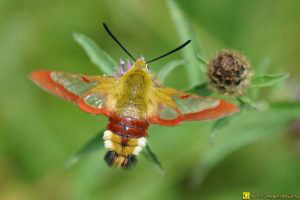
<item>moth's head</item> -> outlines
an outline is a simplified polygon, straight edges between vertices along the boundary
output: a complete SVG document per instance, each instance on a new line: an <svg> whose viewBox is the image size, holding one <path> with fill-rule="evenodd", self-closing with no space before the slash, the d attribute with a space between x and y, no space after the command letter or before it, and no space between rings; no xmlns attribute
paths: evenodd
<svg viewBox="0 0 300 200"><path fill-rule="evenodd" d="M113 39L127 54L131 59L135 61L135 62L132 66L128 60L128 67L126 70L125 66L125 62L121 60L120 69L120 71L117 70L114 74L114 77L119 78L132 69L139 71L141 69L142 69L146 72L150 71L149 70L147 64L160 59L173 53L181 49L191 42L191 40L188 40L178 47L162 55L151 60L146 62L143 57L136 59L120 42L112 33L108 27L104 22L103 25L103 26L106 31Z"/></svg>
<svg viewBox="0 0 300 200"><path fill-rule="evenodd" d="M117 67L115 68L114 77L119 79L119 78L123 77L126 73L132 70L136 71L137 70L141 70L141 69L147 72L149 71L148 65L147 64L144 58L142 56L138 59L132 64L131 63L128 59L127 64L125 64L125 61L121 59L120 63L120 67Z"/></svg>
<svg viewBox="0 0 300 200"><path fill-rule="evenodd" d="M148 65L143 56L140 57L140 58L136 60L133 66L133 69L137 69L142 70L146 72L149 72L149 68Z"/></svg>
<svg viewBox="0 0 300 200"><path fill-rule="evenodd" d="M147 65L145 59L144 61L144 57L141 56L141 58L137 59L136 62L135 62L133 67L136 68L138 68L147 69Z"/></svg>

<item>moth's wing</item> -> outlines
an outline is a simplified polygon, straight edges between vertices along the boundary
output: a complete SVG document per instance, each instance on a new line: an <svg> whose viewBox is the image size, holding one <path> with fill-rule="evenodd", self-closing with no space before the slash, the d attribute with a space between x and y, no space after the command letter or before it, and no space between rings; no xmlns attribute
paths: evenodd
<svg viewBox="0 0 300 200"><path fill-rule="evenodd" d="M113 91L116 84L116 79L112 77L92 76L80 75L62 72L52 71L48 71L36 71L31 73L29 77L34 82L40 87L49 92L64 99L71 101L78 105L82 110L92 114L101 114L109 116L111 112L107 103L109 98L110 100L112 94L111 91Z"/></svg>
<svg viewBox="0 0 300 200"><path fill-rule="evenodd" d="M227 116L239 111L239 107L231 103L221 99L217 99L209 97L205 97L186 93L178 91L172 88L157 88L153 93L150 104L148 113L149 118L149 122L153 124L157 124L167 126L174 126L179 124L184 121L203 120L208 120L217 119L222 117Z"/></svg>

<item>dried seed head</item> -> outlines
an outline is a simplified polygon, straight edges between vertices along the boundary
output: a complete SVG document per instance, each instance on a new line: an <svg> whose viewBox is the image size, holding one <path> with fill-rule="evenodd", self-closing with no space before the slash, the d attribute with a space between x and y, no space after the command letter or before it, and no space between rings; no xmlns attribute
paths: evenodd
<svg viewBox="0 0 300 200"><path fill-rule="evenodd" d="M250 84L250 80L253 74L249 63L243 55L235 51L231 50L223 50L218 53L214 59L212 59L208 66L207 74L210 81L210 85L213 89L222 94L226 95L239 96L243 94Z"/></svg>

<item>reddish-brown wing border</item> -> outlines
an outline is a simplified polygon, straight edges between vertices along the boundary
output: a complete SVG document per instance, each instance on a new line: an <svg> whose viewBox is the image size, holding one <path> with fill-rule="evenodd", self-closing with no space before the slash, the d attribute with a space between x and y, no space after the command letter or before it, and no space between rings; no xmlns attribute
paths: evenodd
<svg viewBox="0 0 300 200"><path fill-rule="evenodd" d="M30 79L35 82L38 86L51 93L54 95L73 102L78 105L80 109L91 114L102 114L108 116L110 115L110 112L106 109L105 108L99 109L94 108L86 104L82 98L70 92L63 87L63 86L52 80L51 75L50 75L52 71L48 70L42 70L40 71L36 71L32 72L29 76ZM87 75L82 77L85 80L89 80Z"/></svg>
<svg viewBox="0 0 300 200"><path fill-rule="evenodd" d="M149 119L149 122L153 124L158 124L164 126L175 126L183 122L184 121L191 121L206 120L210 120L217 119L223 117L239 112L239 107L234 104L228 102L220 99L220 103L217 107L208 109L198 112L186 114L182 114L177 117L177 118L170 120L166 120L162 119L158 116L155 116ZM181 98L186 98L186 96L182 96Z"/></svg>

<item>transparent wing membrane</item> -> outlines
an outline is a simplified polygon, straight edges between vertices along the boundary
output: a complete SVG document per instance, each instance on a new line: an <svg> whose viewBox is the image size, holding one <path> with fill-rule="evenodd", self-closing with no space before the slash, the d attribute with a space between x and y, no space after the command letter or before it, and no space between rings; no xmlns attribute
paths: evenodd
<svg viewBox="0 0 300 200"><path fill-rule="evenodd" d="M76 75L68 73L60 72L51 72L50 75L53 81L54 81L63 86L65 89L74 94L82 97L98 84L99 84L99 81L94 81L96 80L90 81L89 79L80 75Z"/></svg>
<svg viewBox="0 0 300 200"><path fill-rule="evenodd" d="M115 79L111 77L94 76L90 76L80 75L62 72L48 71L38 71L32 73L30 77L35 83L44 89L51 93L55 95L74 102L83 110L92 114L100 114L109 115L110 111L109 112L105 106L107 97L110 93L109 91L114 89L112 84L114 83ZM97 88L104 88L102 90Z"/></svg>
<svg viewBox="0 0 300 200"><path fill-rule="evenodd" d="M170 88L164 88L156 91L157 98L153 98L157 101L156 104L156 110L152 116L150 116L149 121L150 123L163 125L168 126L174 126L179 124L184 121L199 120L204 120L215 119L223 117L234 113L239 111L239 108L235 105L220 99L216 99L209 97L204 97L191 94L184 93Z"/></svg>

